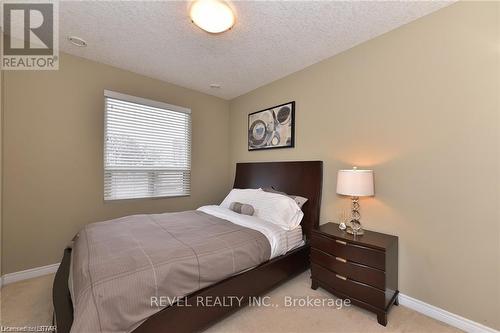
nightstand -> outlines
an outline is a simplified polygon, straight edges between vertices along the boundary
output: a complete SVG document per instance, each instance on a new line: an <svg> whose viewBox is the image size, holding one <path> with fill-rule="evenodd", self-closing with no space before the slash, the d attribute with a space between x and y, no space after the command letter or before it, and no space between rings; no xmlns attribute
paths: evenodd
<svg viewBox="0 0 500 333"><path fill-rule="evenodd" d="M362 307L377 314L378 322L385 327L387 323L387 313L393 304L398 305L398 237L381 233L366 230L364 235L356 237L340 230L338 224L328 223L312 231L311 244L311 269L312 289L316 289L320 286L338 297L351 300L352 304Z"/></svg>

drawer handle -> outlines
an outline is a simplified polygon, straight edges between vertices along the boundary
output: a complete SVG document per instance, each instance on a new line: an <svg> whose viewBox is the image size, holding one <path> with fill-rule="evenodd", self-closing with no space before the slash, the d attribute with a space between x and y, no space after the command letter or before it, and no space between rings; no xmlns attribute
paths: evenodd
<svg viewBox="0 0 500 333"><path fill-rule="evenodd" d="M343 245L347 245L347 242L339 240L335 240L337 244L338 243Z"/></svg>
<svg viewBox="0 0 500 333"><path fill-rule="evenodd" d="M336 273L336 277L345 281L346 279L347 281L347 277L337 274Z"/></svg>
<svg viewBox="0 0 500 333"><path fill-rule="evenodd" d="M335 257L336 260L343 263L345 263L348 261L346 259L339 257Z"/></svg>

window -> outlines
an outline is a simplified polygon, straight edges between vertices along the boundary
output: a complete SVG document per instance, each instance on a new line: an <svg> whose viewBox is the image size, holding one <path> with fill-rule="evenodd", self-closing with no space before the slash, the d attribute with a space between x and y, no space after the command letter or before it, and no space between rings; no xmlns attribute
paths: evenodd
<svg viewBox="0 0 500 333"><path fill-rule="evenodd" d="M155 197L186 196L190 194L191 162L191 111L185 108L109 91L105 91L105 125L104 158L104 200L110 200Z"/></svg>

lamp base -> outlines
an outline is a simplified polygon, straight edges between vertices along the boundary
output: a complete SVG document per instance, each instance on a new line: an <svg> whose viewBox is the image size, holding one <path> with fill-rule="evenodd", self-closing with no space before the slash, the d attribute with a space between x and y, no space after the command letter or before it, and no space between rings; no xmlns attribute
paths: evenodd
<svg viewBox="0 0 500 333"><path fill-rule="evenodd" d="M360 236L364 234L364 230L362 229L360 229L355 231L351 228L353 227L348 226L346 230L346 232L355 236Z"/></svg>
<svg viewBox="0 0 500 333"><path fill-rule="evenodd" d="M358 219L354 219L350 221L350 224L347 229L347 232L354 235L355 236L359 235L363 235L364 233L362 225Z"/></svg>
<svg viewBox="0 0 500 333"><path fill-rule="evenodd" d="M360 218L359 207L360 209L359 202L359 198L357 197L352 197L352 218L350 222L350 224L347 229L347 232L354 235L355 236L359 235L363 235L364 233L362 226L359 220Z"/></svg>

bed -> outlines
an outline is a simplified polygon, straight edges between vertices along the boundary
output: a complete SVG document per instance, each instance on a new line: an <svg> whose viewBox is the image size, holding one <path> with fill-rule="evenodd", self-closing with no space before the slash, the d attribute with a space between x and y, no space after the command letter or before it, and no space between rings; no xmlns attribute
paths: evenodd
<svg viewBox="0 0 500 333"><path fill-rule="evenodd" d="M231 276L188 294L184 300L192 306L186 307L180 302L161 309L134 328L133 332L188 332L199 331L246 305L251 297L259 296L294 276L306 270L309 266L309 245L308 240L312 229L318 226L320 207L322 183L322 161L302 161L293 162L237 163L234 188L255 188L272 186L274 189L308 198L308 202L301 208L304 214L300 224L302 232L306 240L305 244L236 275ZM58 332L69 332L73 323L73 304L68 283L72 256L71 249L66 249L60 266L56 275L53 288L54 320ZM241 297L242 303L236 302L230 306L224 305L207 307L195 302L201 297Z"/></svg>

